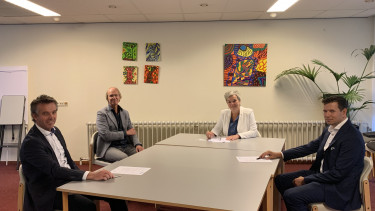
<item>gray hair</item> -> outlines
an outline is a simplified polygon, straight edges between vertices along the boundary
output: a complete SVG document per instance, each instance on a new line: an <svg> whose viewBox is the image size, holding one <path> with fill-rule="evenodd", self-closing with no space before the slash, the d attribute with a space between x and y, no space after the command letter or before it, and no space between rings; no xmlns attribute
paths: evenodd
<svg viewBox="0 0 375 211"><path fill-rule="evenodd" d="M229 91L224 94L224 97L227 102L228 98L234 95L238 97L237 98L240 102L241 100L241 99L238 91L236 90L232 91Z"/></svg>

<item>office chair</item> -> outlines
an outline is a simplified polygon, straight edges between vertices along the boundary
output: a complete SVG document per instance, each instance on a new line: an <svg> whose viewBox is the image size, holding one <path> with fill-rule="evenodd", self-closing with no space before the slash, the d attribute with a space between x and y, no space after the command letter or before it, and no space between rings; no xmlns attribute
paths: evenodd
<svg viewBox="0 0 375 211"><path fill-rule="evenodd" d="M18 192L18 204L17 202L18 209L16 210L20 211L23 211L24 196L25 192L26 182L25 178L23 174L22 165L20 165L19 168L19 176L20 178ZM94 200L94 202L96 206L96 210L99 211L100 211L100 207L99 200ZM60 210L53 210L56 211L62 211Z"/></svg>
<svg viewBox="0 0 375 211"><path fill-rule="evenodd" d="M92 171L92 165L94 164L102 166L106 166L107 165L111 163L109 162L107 162L101 159L97 158L96 157L96 151L98 135L98 131L97 131L92 135L89 148L89 171Z"/></svg>
<svg viewBox="0 0 375 211"><path fill-rule="evenodd" d="M366 154L367 156L372 158L374 164L375 162L375 141L369 141L371 142L367 142L366 145ZM375 166L374 165L372 172L374 178L375 176Z"/></svg>
<svg viewBox="0 0 375 211"><path fill-rule="evenodd" d="M364 159L364 166L360 179L360 192L362 196L362 204L360 209L354 210L357 211L371 211L370 190L370 188L368 178L373 166L373 162L370 158L365 156ZM334 209L330 208L323 203L314 203L309 205L311 211L337 211Z"/></svg>
<svg viewBox="0 0 375 211"><path fill-rule="evenodd" d="M25 180L22 169L22 165L20 165L19 168L19 178L20 178L18 190L18 211L23 211L24 194L25 190Z"/></svg>

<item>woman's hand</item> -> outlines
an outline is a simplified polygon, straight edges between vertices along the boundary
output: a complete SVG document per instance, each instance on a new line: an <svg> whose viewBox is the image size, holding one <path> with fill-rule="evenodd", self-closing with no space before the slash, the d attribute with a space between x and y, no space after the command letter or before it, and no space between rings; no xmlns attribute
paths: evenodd
<svg viewBox="0 0 375 211"><path fill-rule="evenodd" d="M213 132L209 131L206 132L207 139L210 139L215 137L216 136Z"/></svg>
<svg viewBox="0 0 375 211"><path fill-rule="evenodd" d="M228 140L233 141L238 139L241 137L237 134L235 135L229 136L225 139Z"/></svg>

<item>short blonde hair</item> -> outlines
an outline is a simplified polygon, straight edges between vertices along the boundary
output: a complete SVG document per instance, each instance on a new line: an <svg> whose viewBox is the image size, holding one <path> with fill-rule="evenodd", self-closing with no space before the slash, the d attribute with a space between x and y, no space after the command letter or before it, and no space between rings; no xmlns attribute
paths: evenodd
<svg viewBox="0 0 375 211"><path fill-rule="evenodd" d="M240 102L241 100L241 99L238 91L236 90L232 91L229 91L224 94L224 97L227 102L228 98L234 95L238 97L237 98Z"/></svg>

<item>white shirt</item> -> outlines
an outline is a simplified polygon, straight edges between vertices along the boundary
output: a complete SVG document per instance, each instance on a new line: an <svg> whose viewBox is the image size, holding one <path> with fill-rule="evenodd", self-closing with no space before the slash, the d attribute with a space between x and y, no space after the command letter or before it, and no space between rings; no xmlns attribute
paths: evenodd
<svg viewBox="0 0 375 211"><path fill-rule="evenodd" d="M39 130L46 138L53 150L58 160L60 166L63 167L71 169L70 165L68 164L64 149L60 142L54 133L55 132L48 131L40 127L36 124L35 123L36 126ZM86 178L89 172L87 171L86 171L83 176L82 180L86 180ZM55 127L51 130L55 131Z"/></svg>
<svg viewBox="0 0 375 211"><path fill-rule="evenodd" d="M328 129L328 131L330 134L324 146L324 151L326 151L329 146L337 133L342 126L347 122L348 118L345 119L345 120L340 123L335 127L334 127L330 125ZM322 159L321 163L320 172L323 172L323 163L324 159Z"/></svg>

